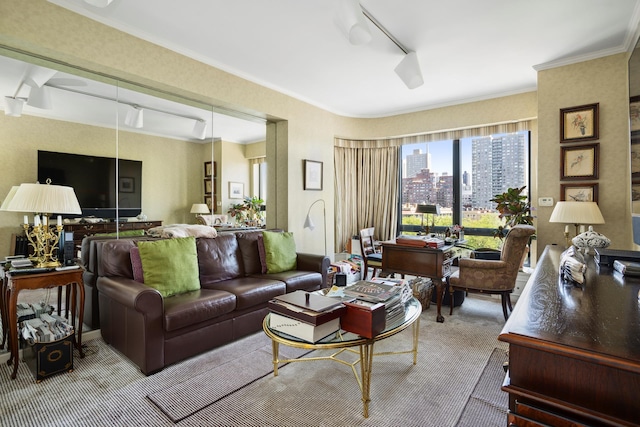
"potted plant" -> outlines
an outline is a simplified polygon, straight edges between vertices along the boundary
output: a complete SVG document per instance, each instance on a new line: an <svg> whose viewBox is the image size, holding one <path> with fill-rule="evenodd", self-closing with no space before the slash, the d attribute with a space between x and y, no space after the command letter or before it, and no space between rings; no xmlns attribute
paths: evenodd
<svg viewBox="0 0 640 427"><path fill-rule="evenodd" d="M255 197L246 197L242 203L234 204L229 208L227 212L232 217L234 217L237 223L249 226L257 226L261 225L262 215L261 207L264 202L261 198Z"/></svg>
<svg viewBox="0 0 640 427"><path fill-rule="evenodd" d="M505 219L505 226L499 226L494 236L502 239L506 233L507 229L519 224L533 225L534 218L531 214L531 205L526 196L522 194L526 186L518 188L508 188L506 192L494 196L490 201L497 203L496 209L498 210L500 219Z"/></svg>

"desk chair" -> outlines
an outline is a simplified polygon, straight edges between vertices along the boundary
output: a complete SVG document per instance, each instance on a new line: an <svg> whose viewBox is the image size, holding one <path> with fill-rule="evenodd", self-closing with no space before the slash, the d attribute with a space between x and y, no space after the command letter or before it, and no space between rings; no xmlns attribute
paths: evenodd
<svg viewBox="0 0 640 427"><path fill-rule="evenodd" d="M491 260L464 258L459 259L459 269L449 277L449 291L452 299L455 290L462 290L468 292L475 292L501 295L503 312L505 321L508 317L507 307L512 312L510 295L515 287L518 272L525 254L525 249L531 237L535 232L535 227L528 225L515 225L508 233L504 241L499 260ZM453 310L453 304L450 305L450 316Z"/></svg>
<svg viewBox="0 0 640 427"><path fill-rule="evenodd" d="M369 267L373 268L373 273L372 277L375 277L377 270L382 268L382 253L378 252L376 249L373 236L374 232L374 227L371 227L360 230L360 246L361 252L364 262L364 266L362 280L366 280L368 276L368 271Z"/></svg>

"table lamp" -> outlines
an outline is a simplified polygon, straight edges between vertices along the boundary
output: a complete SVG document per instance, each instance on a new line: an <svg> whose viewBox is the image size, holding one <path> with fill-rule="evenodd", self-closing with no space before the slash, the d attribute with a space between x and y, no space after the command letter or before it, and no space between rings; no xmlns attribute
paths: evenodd
<svg viewBox="0 0 640 427"><path fill-rule="evenodd" d="M202 203L202 204L197 203L192 205L190 212L190 213L195 214L196 217L201 214L209 214L210 212L209 208L208 208L207 204Z"/></svg>
<svg viewBox="0 0 640 427"><path fill-rule="evenodd" d="M575 228L575 235L579 234L578 230L580 225L593 224L604 224L605 222L597 204L598 203L592 202L558 201L550 217L549 222L554 223L574 224ZM564 233L567 247L570 246L569 231L569 225L566 225Z"/></svg>
<svg viewBox="0 0 640 427"><path fill-rule="evenodd" d="M61 232L63 228L61 214L82 214L81 208L72 187L55 185L50 185L52 180L48 179L46 184L33 183L24 183L19 186L12 188L2 204L1 209L6 211L34 213L34 222L31 228L28 216L24 216L23 226L30 245L34 248L34 255L33 260L37 263L36 266L48 268L61 266L56 253ZM49 225L49 214L57 214L57 223L53 232Z"/></svg>
<svg viewBox="0 0 640 427"><path fill-rule="evenodd" d="M420 204L416 205L415 213L422 214L421 226L424 228L425 234L429 234L429 226L424 227L424 214L432 214L432 219L431 228L435 227L434 226L434 215L440 215L440 205Z"/></svg>

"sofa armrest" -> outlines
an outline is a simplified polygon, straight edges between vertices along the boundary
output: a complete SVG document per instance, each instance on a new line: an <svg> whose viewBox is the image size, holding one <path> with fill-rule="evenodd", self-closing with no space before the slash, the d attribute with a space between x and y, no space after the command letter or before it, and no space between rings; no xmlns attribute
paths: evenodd
<svg viewBox="0 0 640 427"><path fill-rule="evenodd" d="M322 287L326 287L328 270L330 266L330 258L324 255L311 254L303 253L297 253L297 269L304 271L311 271L318 272L322 274Z"/></svg>
<svg viewBox="0 0 640 427"><path fill-rule="evenodd" d="M163 311L163 303L161 294L157 290L136 281L132 279L119 277L99 277L97 283L99 292L103 293L114 302L143 313L149 313L154 312L158 315L162 315Z"/></svg>

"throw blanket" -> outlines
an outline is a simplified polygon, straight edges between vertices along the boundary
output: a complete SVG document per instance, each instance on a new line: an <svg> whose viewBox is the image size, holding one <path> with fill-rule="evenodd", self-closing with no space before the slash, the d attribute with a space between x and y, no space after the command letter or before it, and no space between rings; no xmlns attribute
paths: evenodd
<svg viewBox="0 0 640 427"><path fill-rule="evenodd" d="M217 232L215 228L206 225L184 224L173 224L171 225L161 226L150 228L147 232L147 234L154 237L169 238L177 238L193 236L194 237L204 237L213 238L217 237Z"/></svg>

